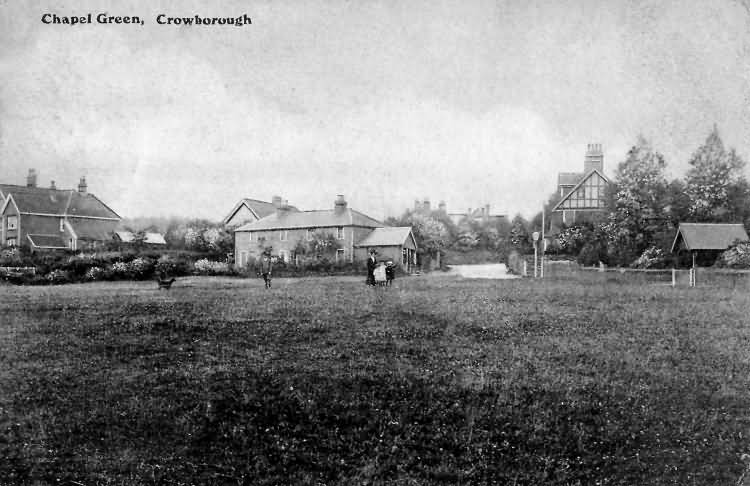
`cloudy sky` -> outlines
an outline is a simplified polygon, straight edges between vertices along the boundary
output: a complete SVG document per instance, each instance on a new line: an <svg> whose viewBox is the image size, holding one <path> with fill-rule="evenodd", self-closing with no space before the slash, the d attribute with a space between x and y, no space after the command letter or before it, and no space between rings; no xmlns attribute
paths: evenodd
<svg viewBox="0 0 750 486"><path fill-rule="evenodd" d="M750 10L743 0L696 1L505 0L445 1L428 0L183 2L80 2L0 0L0 181L23 184L29 167L37 168L42 186L54 179L58 187L73 188L81 175L86 175L90 189L123 216L178 215L222 219L241 196L267 200L277 193L304 210L331 207L336 194L345 194L351 206L377 217L399 214L416 199L445 200L452 212L490 203L493 213L532 215L554 188L558 171L581 171L587 143L602 143L605 153L605 172L612 173L640 132L667 158L671 177L683 175L688 159L716 123L725 142L750 161ZM83 15L140 15L146 25L44 25L42 14ZM157 14L176 16L251 16L253 25L179 27L156 24Z"/></svg>

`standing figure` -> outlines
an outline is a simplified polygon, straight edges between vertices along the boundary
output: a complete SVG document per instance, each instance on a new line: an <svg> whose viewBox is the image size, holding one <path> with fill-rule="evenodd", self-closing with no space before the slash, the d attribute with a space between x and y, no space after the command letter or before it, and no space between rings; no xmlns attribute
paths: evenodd
<svg viewBox="0 0 750 486"><path fill-rule="evenodd" d="M377 252L374 250L370 250L369 255L370 255L367 261L367 285L375 286L375 282L374 271L377 265L377 261L375 256Z"/></svg>
<svg viewBox="0 0 750 486"><path fill-rule="evenodd" d="M386 272L386 286L391 286L393 283L394 278L395 280L395 266L393 262L392 261L388 261L386 265L385 274Z"/></svg>
<svg viewBox="0 0 750 486"><path fill-rule="evenodd" d="M273 264L270 254L264 253L262 256L260 263L260 274L264 280L266 289L271 288L271 280Z"/></svg>

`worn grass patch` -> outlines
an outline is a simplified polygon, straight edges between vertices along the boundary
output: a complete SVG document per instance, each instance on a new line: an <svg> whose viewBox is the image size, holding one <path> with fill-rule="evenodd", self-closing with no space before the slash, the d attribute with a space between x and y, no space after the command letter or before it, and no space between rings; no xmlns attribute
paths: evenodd
<svg viewBox="0 0 750 486"><path fill-rule="evenodd" d="M152 283L104 283L50 287L0 287L0 484L57 484L72 480L82 484L442 484L736 484L744 469L742 454L749 452L750 418L750 297L746 293L618 284L593 285L525 280L477 281L425 277L399 280L395 288L367 288L356 278L280 280L267 293L257 281L206 278L184 279L168 292L158 292Z"/></svg>

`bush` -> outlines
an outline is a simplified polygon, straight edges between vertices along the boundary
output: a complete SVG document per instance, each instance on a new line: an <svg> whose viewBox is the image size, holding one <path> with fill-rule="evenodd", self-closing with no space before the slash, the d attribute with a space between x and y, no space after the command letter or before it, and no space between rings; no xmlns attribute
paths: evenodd
<svg viewBox="0 0 750 486"><path fill-rule="evenodd" d="M716 265L721 267L742 269L746 269L750 268L750 242L736 242L734 245L722 253L716 261Z"/></svg>
<svg viewBox="0 0 750 486"><path fill-rule="evenodd" d="M195 272L201 275L231 275L233 273L228 264L224 262L211 261L205 258L199 260L194 263Z"/></svg>
<svg viewBox="0 0 750 486"><path fill-rule="evenodd" d="M89 268L86 272L84 276L84 280L88 281L103 280L105 276L105 270L100 267L95 266Z"/></svg>
<svg viewBox="0 0 750 486"><path fill-rule="evenodd" d="M668 262L665 252L660 248L652 246L644 250L643 254L630 265L633 268L645 269L654 268L665 268Z"/></svg>
<svg viewBox="0 0 750 486"><path fill-rule="evenodd" d="M606 252L604 252L599 244L590 242L585 244L578 255L577 260L578 263L585 266L592 266L597 265L606 258Z"/></svg>
<svg viewBox="0 0 750 486"><path fill-rule="evenodd" d="M68 283L72 282L71 276L69 272L62 270L58 269L50 272L46 274L45 278L49 283L56 284L61 284Z"/></svg>

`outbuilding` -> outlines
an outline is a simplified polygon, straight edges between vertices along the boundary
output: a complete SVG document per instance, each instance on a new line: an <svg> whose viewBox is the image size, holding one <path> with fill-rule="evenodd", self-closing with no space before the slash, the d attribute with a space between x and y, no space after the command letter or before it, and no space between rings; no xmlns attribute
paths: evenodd
<svg viewBox="0 0 750 486"><path fill-rule="evenodd" d="M738 241L742 242L750 240L743 224L709 223L680 223L670 252L677 256L678 263L689 265L693 267L697 265L704 266L712 265L720 254Z"/></svg>
<svg viewBox="0 0 750 486"><path fill-rule="evenodd" d="M370 250L374 249L377 253L377 259L380 261L392 261L399 266L403 271L408 273L415 270L417 262L417 244L413 234L411 227L381 227L373 230L363 239L355 245L355 255L358 260L366 260Z"/></svg>

